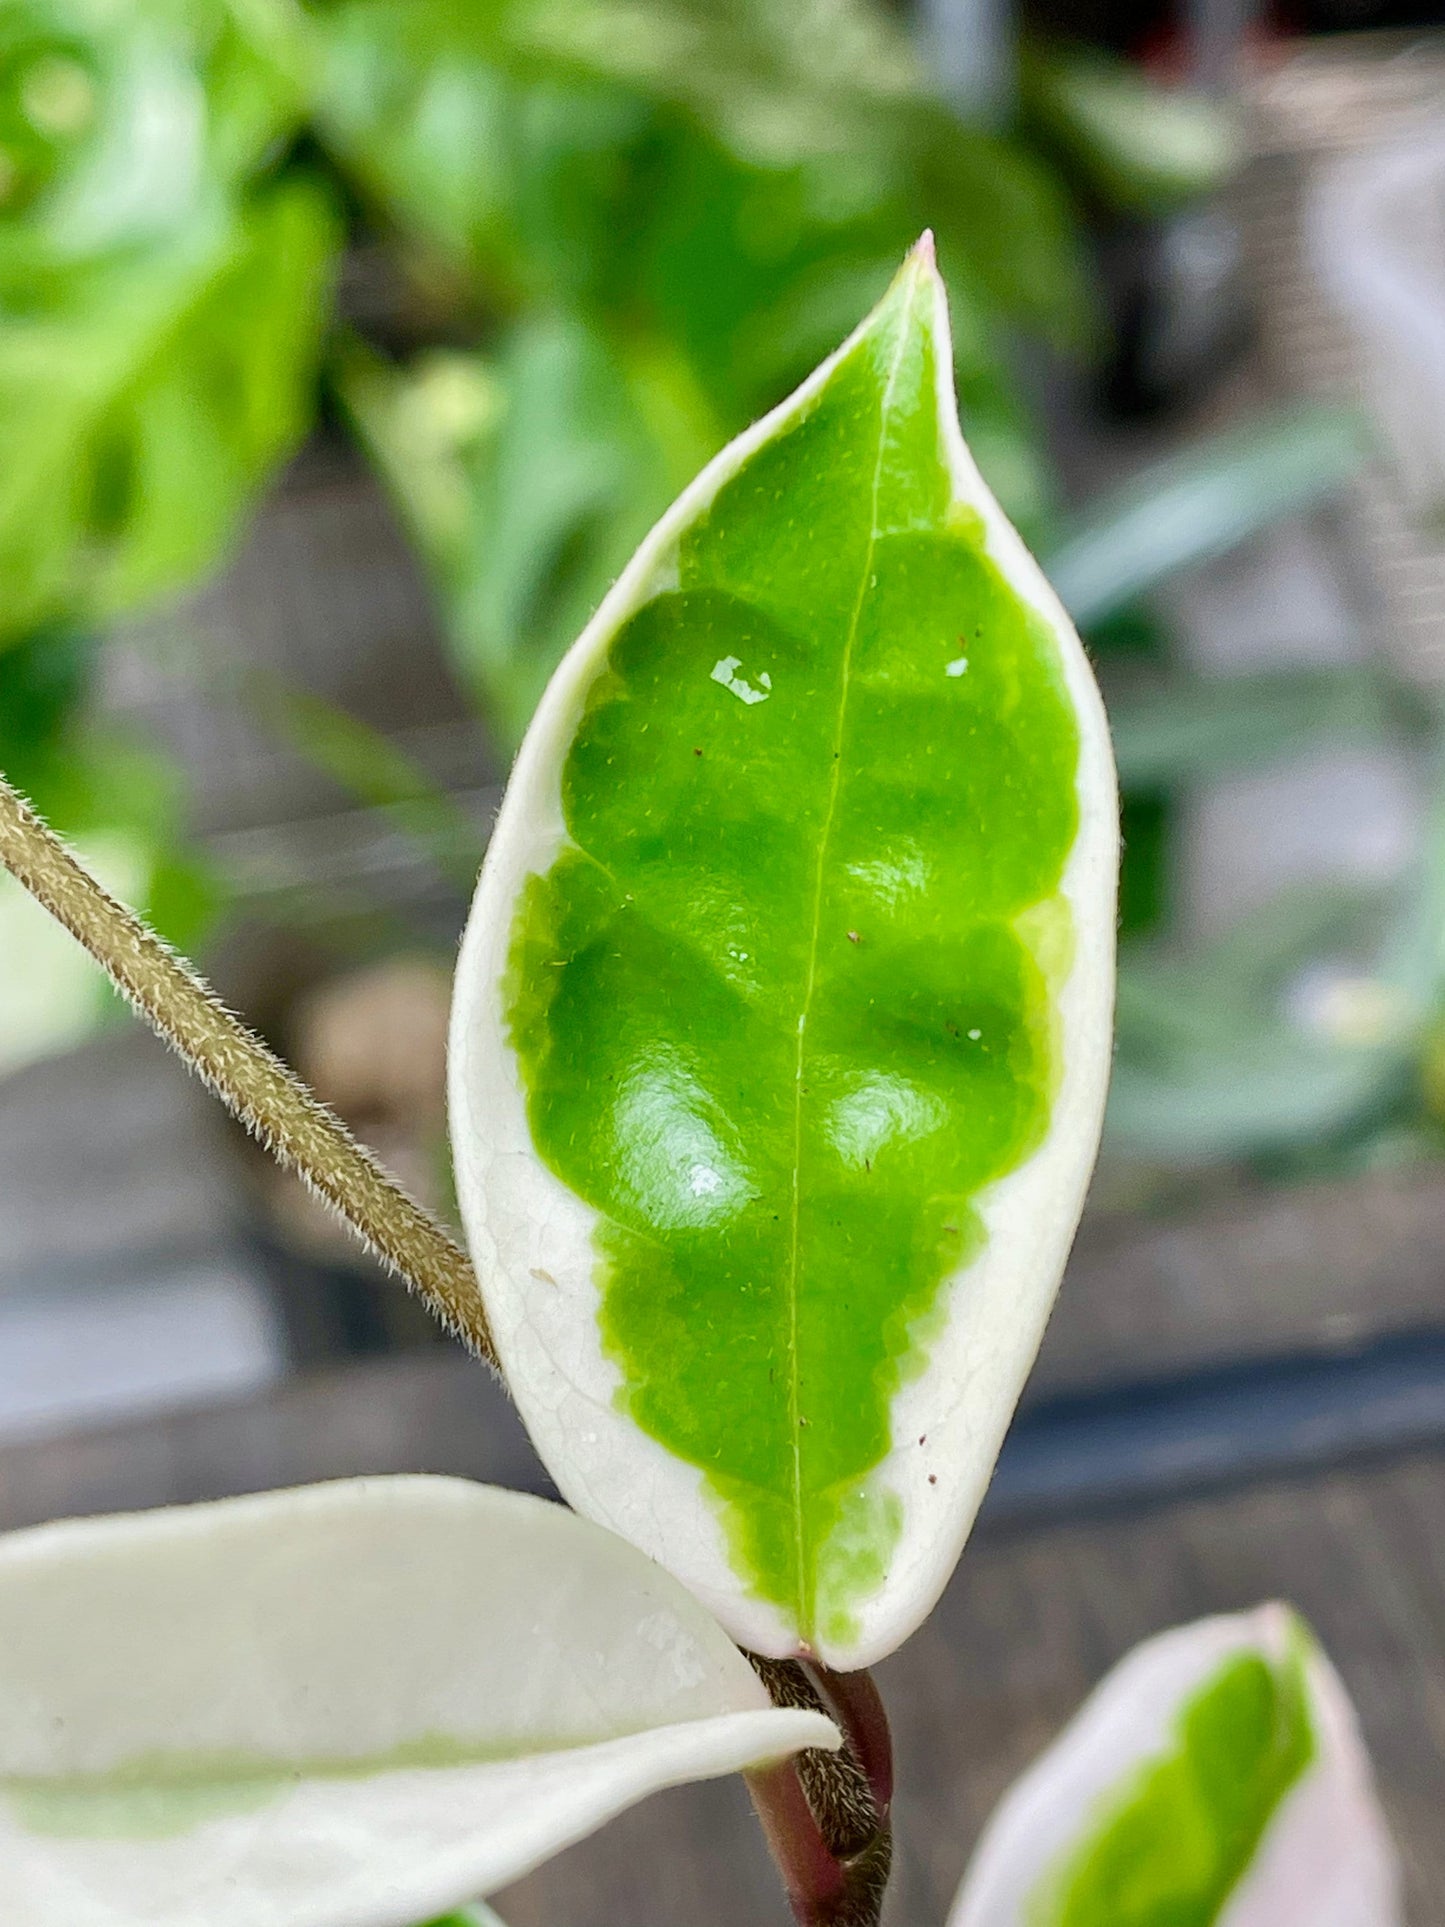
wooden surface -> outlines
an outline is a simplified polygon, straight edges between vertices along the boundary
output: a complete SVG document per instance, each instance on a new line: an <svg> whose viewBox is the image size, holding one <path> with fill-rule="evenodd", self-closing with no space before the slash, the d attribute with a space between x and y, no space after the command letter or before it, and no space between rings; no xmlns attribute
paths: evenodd
<svg viewBox="0 0 1445 1927"><path fill-rule="evenodd" d="M1332 1356L1383 1337L1445 1326L1445 1164L1322 1184L1232 1189L1168 1217L1088 1214L1030 1387L1030 1400L1196 1373L1220 1364L1304 1354ZM161 1044L127 1024L83 1051L0 1082L0 1295L50 1288L104 1288L120 1276L143 1276L188 1255L234 1251L249 1209L235 1160L225 1156L222 1114Z"/></svg>
<svg viewBox="0 0 1445 1927"><path fill-rule="evenodd" d="M1006 1784L1067 1718L1108 1666L1141 1637L1198 1615L1288 1597L1314 1622L1358 1703L1409 1875L1410 1927L1440 1927L1445 1915L1445 1453L1432 1451L1365 1462L1296 1481L1274 1480L1188 1500L1027 1529L981 1528L932 1621L880 1671L900 1750L899 1860L889 1918L894 1927L940 1924L980 1824ZM244 1405L0 1451L0 1527L67 1513L149 1505L369 1470L429 1469L535 1486L538 1470L503 1399L479 1368L446 1352L354 1367ZM662 1795L542 1869L500 1901L509 1927L781 1927L786 1915L739 1784L725 1783Z"/></svg>
<svg viewBox="0 0 1445 1927"><path fill-rule="evenodd" d="M1086 1216L1029 1389L1032 1399L1107 1384L1180 1376L1225 1364L1302 1354L1338 1355L1382 1337L1445 1325L1445 1168L1430 1166L1336 1182L1237 1188L1172 1217Z"/></svg>

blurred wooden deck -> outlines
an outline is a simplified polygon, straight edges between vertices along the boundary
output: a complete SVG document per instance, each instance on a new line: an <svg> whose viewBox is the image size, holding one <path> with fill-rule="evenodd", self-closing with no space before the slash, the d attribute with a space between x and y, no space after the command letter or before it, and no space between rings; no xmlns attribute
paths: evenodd
<svg viewBox="0 0 1445 1927"><path fill-rule="evenodd" d="M980 1528L934 1618L880 1673L900 1751L899 1857L889 1918L894 1927L940 1924L979 1827L1006 1784L1059 1727L1109 1665L1141 1637L1188 1618L1281 1596L1294 1602L1318 1629L1358 1704L1408 1874L1411 1927L1441 1927L1445 1905L1445 1450L1378 1455L1346 1466L1044 1524L995 1523ZM539 1471L502 1396L472 1362L444 1349L298 1381L252 1402L0 1450L0 1528L67 1513L147 1506L364 1471L429 1469L536 1487ZM510 1927L782 1927L787 1916L738 1782L664 1794L539 1871L500 1900Z"/></svg>

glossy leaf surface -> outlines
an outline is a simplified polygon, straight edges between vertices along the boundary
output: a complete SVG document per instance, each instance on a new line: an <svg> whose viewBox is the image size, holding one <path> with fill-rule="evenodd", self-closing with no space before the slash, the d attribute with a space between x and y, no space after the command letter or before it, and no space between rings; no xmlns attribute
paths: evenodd
<svg viewBox="0 0 1445 1927"><path fill-rule="evenodd" d="M33 1927L410 1927L508 1882L651 1791L837 1740L824 1718L773 1710L753 1672L697 1602L629 1546L553 1504L452 1479L361 1480L135 1517L71 1522L0 1538L0 1918Z"/></svg>
<svg viewBox="0 0 1445 1927"><path fill-rule="evenodd" d="M1112 768L1094 684L1065 618L980 482L957 434L942 288L927 249L917 252L869 320L793 399L717 459L656 529L559 672L527 739L490 852L457 979L451 1126L461 1199L508 1376L539 1448L568 1497L675 1569L745 1645L857 1665L893 1647L925 1614L956 1560L1043 1325L1091 1165L1108 1059L1115 833Z"/></svg>
<svg viewBox="0 0 1445 1927"><path fill-rule="evenodd" d="M1254 1612L1203 1620L1147 1641L1112 1672L1058 1741L1014 1786L988 1824L950 1920L950 1927L1347 1927L1397 1927L1401 1917L1396 1864L1350 1704L1335 1673L1301 1622L1285 1607L1267 1606Z"/></svg>

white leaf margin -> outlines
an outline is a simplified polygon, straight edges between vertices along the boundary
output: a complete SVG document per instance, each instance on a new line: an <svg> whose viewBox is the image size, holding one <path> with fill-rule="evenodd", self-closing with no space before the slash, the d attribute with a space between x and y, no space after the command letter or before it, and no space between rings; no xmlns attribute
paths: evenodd
<svg viewBox="0 0 1445 1927"><path fill-rule="evenodd" d="M1151 1759L1172 1750L1180 1708L1230 1659L1241 1652L1260 1651L1276 1664L1286 1659L1296 1641L1304 1639L1305 1684L1316 1749L1313 1759L1274 1813L1252 1863L1217 1917L1217 1927L1403 1927L1398 1865L1352 1705L1330 1661L1290 1607L1274 1601L1250 1611L1209 1617L1158 1635L1135 1648L1108 1674L1055 1743L1014 1783L987 1824L951 1913L947 1927L1039 1927L1043 1918L1032 1908L1041 1878L1085 1839L1116 1791Z"/></svg>
<svg viewBox="0 0 1445 1927"><path fill-rule="evenodd" d="M449 1123L458 1202L506 1378L536 1448L568 1502L666 1564L748 1649L779 1658L803 1651L797 1626L739 1576L703 1473L647 1436L620 1406L621 1372L601 1344L595 1234L600 1216L547 1168L535 1151L502 1001L515 907L529 876L547 871L568 839L561 796L561 768L617 631L645 601L675 581L678 540L752 454L803 413L876 320L876 310L793 394L717 454L653 528L553 676L519 751L484 863L456 970L449 1054ZM1075 914L1075 956L1058 1003L1065 1062L1046 1138L1032 1156L980 1198L985 1247L942 1288L948 1311L922 1370L898 1391L891 1414L892 1448L867 1482L900 1498L906 1525L881 1589L850 1607L858 1635L844 1645L820 1641L817 1656L838 1671L870 1666L900 1646L933 1609L967 1541L1055 1298L1097 1152L1111 1063L1118 835L1117 787L1105 711L1084 649L1063 606L983 480L959 426L946 291L927 234L904 263L936 343L939 416L957 501L982 517L988 554L1053 634L1080 730L1079 829L1061 884Z"/></svg>
<svg viewBox="0 0 1445 1927"><path fill-rule="evenodd" d="M835 1747L838 1731L822 1715L773 1709L750 1666L700 1604L623 1540L549 1502L461 1480L411 1476L356 1480L160 1512L42 1526L0 1538L0 1919L29 1927L409 1927L497 1890L656 1789L767 1763L807 1746ZM176 1816L167 1775L233 1776L247 1762L285 1767L244 1799Z"/></svg>

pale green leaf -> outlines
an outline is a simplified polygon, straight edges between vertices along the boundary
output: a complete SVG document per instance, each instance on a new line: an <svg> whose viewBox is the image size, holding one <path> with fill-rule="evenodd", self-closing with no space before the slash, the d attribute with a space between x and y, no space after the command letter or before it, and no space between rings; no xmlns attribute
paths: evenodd
<svg viewBox="0 0 1445 1927"><path fill-rule="evenodd" d="M1143 948L1123 954L1119 979L1115 1063L1106 1130L1111 1147L1145 1159L1193 1161L1240 1158L1333 1139L1382 1111L1401 1089L1429 1000L1429 985L1382 963L1381 935L1391 927L1392 908L1384 892L1313 885L1281 895L1208 946L1182 956ZM1299 993L1313 972L1325 989L1316 1013Z"/></svg>
<svg viewBox="0 0 1445 1927"><path fill-rule="evenodd" d="M1085 507L1045 560L1050 577L1075 621L1086 628L1112 614L1180 570L1216 558L1274 522L1313 507L1336 491L1362 463L1368 443L1360 419L1348 411L1311 404L1291 407L1263 420L1197 442L1181 453L1154 464L1112 494Z"/></svg>
<svg viewBox="0 0 1445 1927"><path fill-rule="evenodd" d="M173 238L272 155L301 118L307 62L301 16L290 0L146 0L144 5L116 5L113 0L8 0L0 15L0 279L9 300L52 297L66 270L110 252Z"/></svg>
<svg viewBox="0 0 1445 1927"><path fill-rule="evenodd" d="M107 980L89 956L13 877L0 871L0 1077L84 1043L113 1014L114 1004ZM146 902L150 894L152 853L138 837L114 831L91 836L80 849L88 866L110 890L127 902Z"/></svg>
<svg viewBox="0 0 1445 1927"><path fill-rule="evenodd" d="M773 1710L752 1670L704 1610L668 1576L612 1535L547 1502L457 1480L397 1478L356 1481L125 1518L69 1522L0 1537L0 1919L43 1927L405 1927L505 1884L653 1790L837 1741L822 1716Z"/></svg>
<svg viewBox="0 0 1445 1927"><path fill-rule="evenodd" d="M618 575L650 523L721 438L682 367L611 352L605 336L574 318L543 316L516 326L493 362L456 355L427 356L409 374L397 374L354 346L341 364L342 393L368 447L432 566L453 657L506 741L518 740L556 663Z"/></svg>
<svg viewBox="0 0 1445 1927"><path fill-rule="evenodd" d="M1399 1872L1350 1703L1338 1678L1310 1634L1288 1608L1272 1605L1179 1628L1144 1643L1114 1668L1059 1739L1012 1787L987 1825L950 1918L949 1927L1315 1927L1401 1927Z"/></svg>
<svg viewBox="0 0 1445 1927"><path fill-rule="evenodd" d="M750 1648L861 1665L899 1643L931 1607L962 1546L1043 1325L1091 1166L1109 1054L1116 808L1103 716L1077 638L974 470L957 430L942 283L920 248L873 316L793 398L715 460L653 531L555 677L524 744L488 857L458 972L452 1054L452 1137L459 1193L508 1376L538 1447L569 1498L670 1565Z"/></svg>
<svg viewBox="0 0 1445 1927"><path fill-rule="evenodd" d="M1277 761L1318 747L1322 740L1379 739L1386 722L1379 677L1364 669L1340 667L1267 671L1255 674L1204 678L1171 675L1120 690L1108 706L1120 783L1126 788L1161 788L1199 782L1254 764Z"/></svg>

